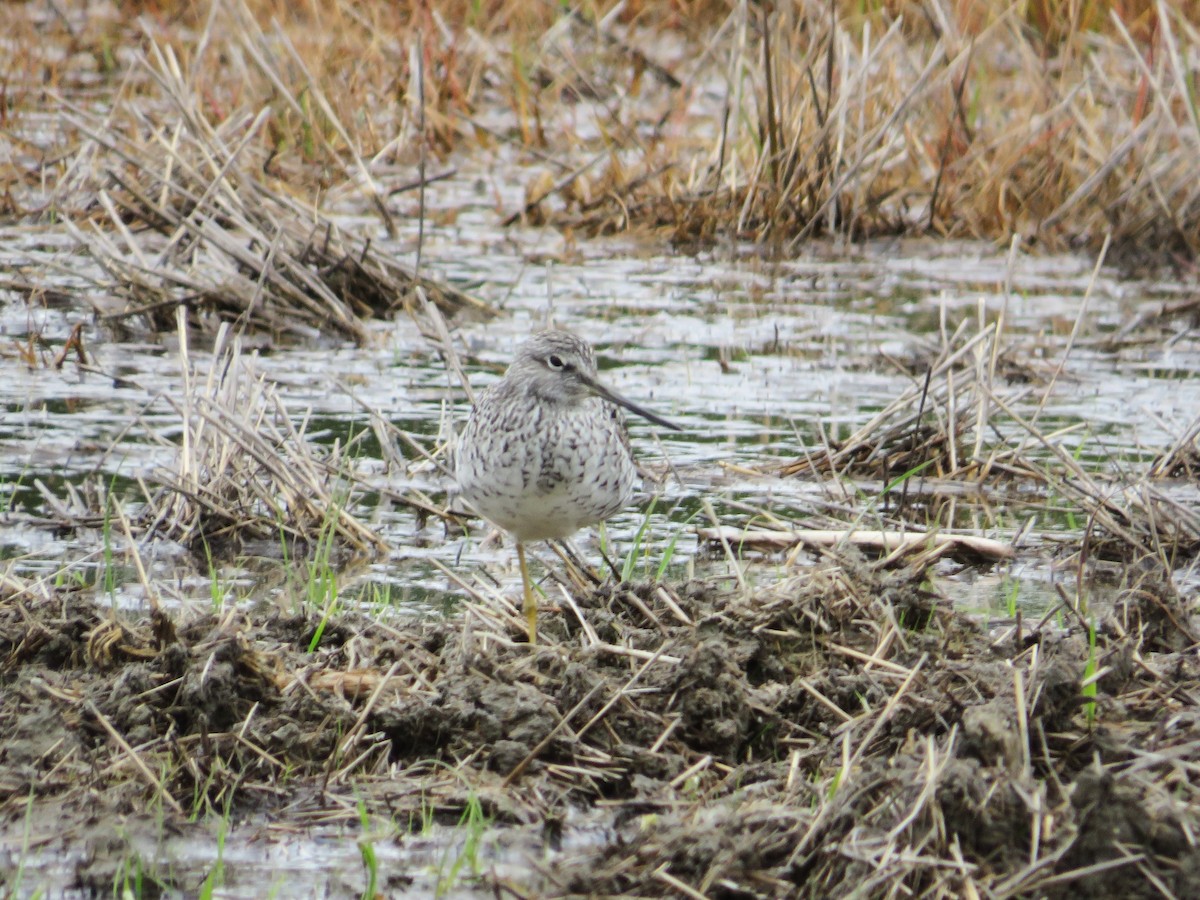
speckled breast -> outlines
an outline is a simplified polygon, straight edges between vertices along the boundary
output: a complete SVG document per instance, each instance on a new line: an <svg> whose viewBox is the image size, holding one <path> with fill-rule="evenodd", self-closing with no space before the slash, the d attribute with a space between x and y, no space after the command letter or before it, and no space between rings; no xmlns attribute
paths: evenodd
<svg viewBox="0 0 1200 900"><path fill-rule="evenodd" d="M523 417L518 407L489 404L485 396L469 419L456 453L456 476L462 496L479 514L524 541L567 537L578 529L604 520L627 504L637 476L620 410L597 397L558 411L525 407Z"/></svg>

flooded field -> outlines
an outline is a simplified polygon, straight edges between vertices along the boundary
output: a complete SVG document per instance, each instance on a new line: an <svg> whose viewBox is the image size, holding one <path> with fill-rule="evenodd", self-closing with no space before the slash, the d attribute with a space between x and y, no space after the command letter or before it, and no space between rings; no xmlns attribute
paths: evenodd
<svg viewBox="0 0 1200 900"><path fill-rule="evenodd" d="M1020 458L1058 469L1054 448L1118 491L1121 479L1143 472L1193 425L1200 404L1200 343L1183 322L1167 320L1122 333L1139 312L1179 301L1170 284L1124 280L1082 258L1006 259L983 246L899 242L841 251L815 246L802 258L770 263L749 255L648 255L619 240L553 262L530 262L490 231L430 234L430 270L443 242L477 249L441 274L472 286L504 311L497 318L457 329L476 390L495 376L528 332L549 322L594 338L605 375L622 392L668 415L686 430L656 434L645 422L631 421L638 456L661 483L645 498L608 522L605 546L620 565L634 555L632 578L763 599L813 572L815 552L747 551L732 559L697 539L697 527L802 528L830 520L893 528L901 487L855 471L843 474L782 474L793 463L844 441L922 381L924 364L961 328L968 337L1002 322L1002 348L993 351L1017 370L998 379L986 447L1022 448ZM383 453L377 440L362 443L353 457L361 481L350 510L386 542L386 551L336 564L334 584L313 592L312 570L269 541L223 559L198 557L173 541L136 541L144 575L113 512L99 505L90 528L73 522L81 497L121 497L126 516L139 520L140 484L157 484L177 465L178 401L186 389L176 340L122 340L75 305L4 304L3 330L11 346L33 347L34 365L10 357L1 430L5 510L0 531L9 585L96 600L98 608L72 629L91 659L103 608L118 608L125 622L145 615L149 584L165 618L189 623L202 647L229 641L285 649L306 642L333 602L336 622L309 663L319 671L377 653L375 679L398 666L418 665L408 651L332 649L360 628L367 647L397 631L448 652L474 615L462 605L519 603L519 580L510 543L483 540L489 530L476 520L464 533L401 502L409 490L448 502L449 479L403 444ZM202 776L210 794L176 798L187 817L222 824L175 834L162 798L114 834L111 820L78 826L64 839L20 779L7 784L13 804L3 853L22 868L21 885L52 890L143 879L182 888L211 876L216 845L224 896L292 895L304 870L305 895L339 895L362 890L363 854L371 847L383 894L449 895L529 882L530 867L591 856L624 831L600 810L551 814L563 834L546 848L545 828L492 784L447 783L434 769L427 798L409 797L382 824L375 810L360 821L353 798L387 792L388 781L350 779L334 802L321 786L303 787L288 811L264 816L248 812L230 779L234 770ZM1002 640L1023 617L1070 638L1062 597L1108 616L1126 601L1130 577L1113 561L1079 558L1090 512L1081 498L1056 494L1044 481L1000 477L994 484L914 474L909 483L905 521L1016 543L1011 561L963 565L948 559L927 570L922 591L984 629L973 640ZM252 358L286 408L321 445L351 439L377 417L433 451L465 415L464 395L407 313L374 325L367 345L268 346ZM53 241L6 240L9 266L87 272ZM551 579L545 582L550 633L579 628ZM701 756L681 759L673 784L692 764L720 756L707 712L698 734ZM407 731L373 721L375 771L387 771L385 746ZM88 363L51 364L79 323ZM1194 478L1161 482L1158 490L1194 512ZM512 644L502 658L544 669L553 650L528 653ZM191 348L189 378L198 381L214 366L202 348ZM519 742L492 770L515 767L537 741ZM601 560L595 532L579 536L582 559ZM1194 571L1185 559L1174 573L1177 585L1193 591ZM628 627L590 642L597 647L628 644ZM1014 421L1035 419L1048 440L1032 440ZM113 698L131 691L127 677L101 682ZM7 751L33 765L53 747ZM546 550L536 551L538 573L563 564ZM329 741L354 723L320 721ZM462 754L484 733L472 715ZM554 246L553 234L525 235L530 245ZM166 671L137 690L171 685ZM133 644L119 644L130 663L143 657ZM30 641L6 632L10 654ZM416 752L433 767L435 743Z"/></svg>
<svg viewBox="0 0 1200 900"><path fill-rule="evenodd" d="M1198 894L1200 715L1200 321L1186 201L1173 219L1132 203L1127 171L1144 171L1159 197L1178 198L1187 152L1138 168L1132 138L1092 171L1045 206L1035 240L1015 224L993 240L962 240L992 207L957 208L976 183L953 164L985 117L918 140L905 114L967 76L941 5L937 75L912 79L900 42L928 49L920 30L823 21L823 6L777 13L794 42L818 24L847 86L813 117L798 108L816 69L788 71L746 8L722 12L700 42L673 10L652 6L640 29L563 14L533 40L475 19L456 43L448 14L418 20L395 47L379 28L391 7L334 5L326 35L239 3L207 12L8 9L7 76L22 92L51 81L40 104L18 91L4 111L0 251L0 895L17 897L186 896L1188 897ZM476 393L500 377L521 341L544 327L569 329L593 343L604 382L682 427L677 433L629 418L641 485L629 507L564 544L529 546L540 605L536 644L527 642L515 548L455 496L451 449ZM1162 96L1140 112L1139 136L1165 148L1183 84L1089 33L1090 49ZM908 149L921 173L941 146L937 186L906 184L865 135ZM733 94L758 89L744 48L759 48L767 85L805 84L731 116ZM978 184L1000 211L1044 163ZM851 85L883 69L913 91L890 105ZM1151 37L1132 25L1130 41L1193 41L1190 22L1166 17ZM329 62L330 45L358 49L378 65L348 73ZM405 85L371 82L383 60L403 60ZM1099 79L1063 92L1099 103L1111 86ZM596 59L570 55L602 34Z"/></svg>
<svg viewBox="0 0 1200 900"><path fill-rule="evenodd" d="M645 534L650 557L672 543L671 573L729 577L725 560L704 557L690 531L710 523L701 503L708 500L722 524L744 525L767 516L798 528L840 503L870 501L867 516L886 516L880 479L785 477L780 469L854 433L923 379L922 365L960 328L969 336L1001 322L1000 356L1017 370L997 386L999 399L1053 438L1043 444L998 411L985 447L1022 447L1028 458L1049 464L1056 446L1097 477L1144 469L1188 431L1200 406L1200 342L1181 320L1153 323L1154 337L1120 333L1140 312L1177 302L1182 292L1167 283L1124 280L1107 271L1094 280L1086 258L1006 258L982 246L900 242L842 251L815 245L808 256L777 263L756 259L649 255L619 241L600 242L562 262L531 263L488 230L430 234L428 259L470 254L444 273L504 310L495 320L462 326L457 334L476 390L497 376L521 338L550 323L594 338L606 377L621 391L668 415L686 431L662 434L635 417L631 424L642 462L661 477ZM10 301L0 325L13 346L30 346L35 365L14 364L0 391L6 516L0 524L0 539L18 574L69 570L92 584L103 581L122 605L139 603L140 585L132 567L104 576L104 532L57 534L50 498L69 508L72 490L91 485L124 493L140 479L152 484L173 465L183 374L174 339L119 341L78 307L37 307ZM433 449L446 442L467 411L466 397L408 314L373 326L367 346L270 346L252 364L276 386L281 401L323 443L348 440L380 417ZM361 495L359 512L388 544L389 554L349 573L342 590L370 584L413 612L440 610L461 590L432 561L469 573L484 566L511 588L512 548L478 541L487 531L456 534L386 497L414 485L445 504L451 479L428 463L405 461L371 441L357 459L364 481L379 492ZM1062 540L1078 537L1085 510L1024 484L1002 484L974 498L953 499L965 485L919 471L907 485L909 505L957 507L940 525L1003 539L1024 531L1021 552L1005 569L1029 578L947 580L944 590L984 612L1003 610L1013 590L1036 616L1055 600L1053 564ZM149 559L179 586L178 602L210 602L210 571L168 546L149 548ZM7 266L86 272L86 262L17 234L4 240ZM644 502L608 522L617 553L643 524ZM252 570L232 565L216 573L234 592L263 597ZM51 363L78 325L89 362ZM778 564L766 559L747 569L754 578L778 578ZM212 359L194 348L188 360L198 377L212 369ZM1187 503L1195 485L1167 482L1162 489ZM546 232L524 238L548 254L558 240Z"/></svg>

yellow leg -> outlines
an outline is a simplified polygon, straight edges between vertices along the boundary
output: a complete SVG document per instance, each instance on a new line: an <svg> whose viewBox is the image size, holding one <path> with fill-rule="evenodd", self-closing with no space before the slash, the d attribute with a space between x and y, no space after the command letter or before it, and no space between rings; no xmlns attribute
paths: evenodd
<svg viewBox="0 0 1200 900"><path fill-rule="evenodd" d="M528 626L528 640L531 645L537 643L537 604L535 595L531 586L523 543L518 541L516 545L524 593L523 610Z"/></svg>

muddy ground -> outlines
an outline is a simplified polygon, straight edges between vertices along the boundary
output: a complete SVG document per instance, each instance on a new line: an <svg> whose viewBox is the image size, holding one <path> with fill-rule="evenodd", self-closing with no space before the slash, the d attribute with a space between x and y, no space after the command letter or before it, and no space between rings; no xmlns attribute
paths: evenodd
<svg viewBox="0 0 1200 900"><path fill-rule="evenodd" d="M481 887L496 896L949 896L1200 896L1200 806L1195 802L1200 682L1194 610L1152 577L1128 588L1091 638L1079 614L1063 606L1043 622L982 626L932 593L925 572L891 569L844 554L831 557L773 588L745 594L701 584L595 589L543 614L544 643L532 648L475 610L442 622L343 615L326 623L316 651L308 650L321 618L232 609L218 614L117 614L78 591L36 592L9 577L0 600L0 788L8 868L71 849L78 861L66 881L82 894L109 894L134 857L144 861L143 895L194 893L198 877L151 865L152 852L173 834L214 831L251 817L294 826L357 819L357 805L402 826L388 839L403 843L428 819L453 823L475 802L495 828L539 826L543 840L523 877L480 873ZM600 826L583 846L562 837L579 820ZM381 896L401 890L406 873L392 871L375 886Z"/></svg>

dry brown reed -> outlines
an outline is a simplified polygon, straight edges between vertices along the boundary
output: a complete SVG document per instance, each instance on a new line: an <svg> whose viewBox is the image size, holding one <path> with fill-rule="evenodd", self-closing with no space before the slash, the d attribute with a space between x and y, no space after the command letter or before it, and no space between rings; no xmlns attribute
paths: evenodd
<svg viewBox="0 0 1200 900"><path fill-rule="evenodd" d="M785 464L779 472L786 476L814 473L859 478L876 478L886 481L917 471L929 478L975 480L996 461L990 458L993 432L988 401L1001 378L998 373L1001 354L995 322L973 330L973 323L965 319L952 335L943 333L926 358L905 364L900 374L909 381L907 387L883 410L845 439L827 438L825 450ZM1010 397L1026 395L1029 388L1015 384Z"/></svg>
<svg viewBox="0 0 1200 900"><path fill-rule="evenodd" d="M264 126L249 139L253 156L270 158L270 169L297 191L310 194L341 190L349 180L378 202L413 188L413 166L463 147L472 151L505 140L529 147L548 145L543 121L584 97L615 96L603 67L618 65L632 77L674 82L674 76L621 35L626 27L676 29L696 35L720 5L710 3L704 20L694 18L707 4L694 2L686 15L677 4L609 5L585 11L514 0L475 3L463 0L413 5L384 2L281 3L276 0L215 0L206 4L167 2L94 10L54 6L50 11L0 7L0 23L13 40L0 72L11 86L2 122L29 145L30 158L0 164L6 182L18 188L7 197L18 212L76 210L71 192L51 192L48 202L36 189L70 175L69 159L80 137L71 122L56 119L48 131L37 116L49 103L128 103L145 108L155 106L159 93L138 62L139 50L153 47L177 61L195 104L195 114L216 132L264 112ZM491 106L513 112L512 127L489 125L477 117Z"/></svg>
<svg viewBox="0 0 1200 900"><path fill-rule="evenodd" d="M824 446L778 468L783 476L821 476L828 494L837 495L843 481L861 487L866 479L879 483L880 509L865 511L848 501L841 516L804 523L807 528L863 530L880 522L901 532L953 525L957 495L974 490L985 508L988 495L1002 497L1010 513L1025 508L1028 524L1039 514L1039 506L1068 510L1086 524L1075 552L1081 562L1091 557L1129 561L1151 559L1168 570L1200 553L1200 515L1162 479L1187 477L1195 463L1198 425L1194 422L1173 444L1148 464L1132 467L1114 458L1091 434L1087 422L1078 421L1048 431L1039 424L1056 391L1070 382L1069 359L1088 306L1086 295L1072 333L1057 359L1029 365L1030 354L1006 335L1003 315L989 321L981 309L976 321L964 320L951 334L944 326L924 355L911 361L892 360L909 384L896 398L868 422L843 439L824 437ZM758 542L755 531L726 540ZM795 528L794 523L773 523L771 528ZM1012 532L1011 521L1001 531Z"/></svg>
<svg viewBox="0 0 1200 900"><path fill-rule="evenodd" d="M156 332L173 328L175 308L188 309L192 327L213 331L220 321L281 336L308 337L323 333L364 342L368 335L364 320L422 306L418 291L442 307L447 316L469 309L485 315L488 307L460 291L420 276L360 237L349 235L321 212L293 198L289 189L270 173L270 162L250 150L269 116L263 111L213 129L200 113L199 97L170 52L153 45L144 65L172 114L152 119L134 104L121 105L104 121L77 113L76 128L88 138L74 165L79 189L95 199L94 222L76 231L82 243L113 280L94 301L105 322L139 320Z"/></svg>
<svg viewBox="0 0 1200 900"><path fill-rule="evenodd" d="M1187 479L1195 483L1200 483L1200 418L1197 418L1172 446L1155 459L1149 471L1150 477L1158 479L1175 478Z"/></svg>
<svg viewBox="0 0 1200 900"><path fill-rule="evenodd" d="M705 49L723 60L726 100L721 137L699 157L654 144L637 166L627 162L606 184L603 209L562 220L601 229L632 223L656 225L687 242L724 235L793 251L803 239L823 233L854 238L897 233L983 238L1006 243L1012 237L1052 249L1112 241L1115 257L1130 261L1196 254L1200 199L1191 164L1200 146L1200 125L1186 64L1200 41L1194 18L1176 5L1161 3L1116 9L1091 1L1069 5L1078 15L1047 31L1031 26L1013 3L884 3L863 14L858 4L805 1L773 6L737 4L721 34L730 37ZM1031 19L1059 22L1030 7Z"/></svg>
<svg viewBox="0 0 1200 900"><path fill-rule="evenodd" d="M165 487L147 498L140 521L147 532L179 541L200 557L235 555L247 541L282 543L287 554L302 555L304 547L312 551L323 537L343 549L364 552L386 548L383 540L357 520L351 511L358 488L351 449L339 441L321 450L307 434L307 423L288 410L271 384L242 353L241 343L226 326L219 328L207 372L194 372L184 312L178 311L180 367L184 380L180 398L165 398L179 415L176 462L159 476Z"/></svg>
<svg viewBox="0 0 1200 900"><path fill-rule="evenodd" d="M4 73L14 87L4 114L23 151L2 164L8 206L15 212L75 213L72 157L81 137L77 121L57 120L52 129L24 127L46 103L83 103L98 90L108 107L129 103L156 117L160 92L130 49L141 44L179 62L193 117L182 144L209 131L248 142L248 156L305 197L353 187L387 220L392 192L411 188L415 170L458 152L490 152L499 141L514 146L512 177L526 181L527 203L509 214L597 232L650 226L688 243L726 237L792 250L809 236L914 233L988 239L1058 249L1111 242L1115 261L1189 260L1197 251L1200 193L1192 176L1200 129L1187 63L1200 45L1196 3L1086 1L1013 4L1000 0L861 3L817 0L775 5L646 3L602 5L589 14L511 0L487 3L282 5L271 0L122 7L117 17L34 16L11 7L3 15L18 41ZM214 174L188 153L200 176L192 200L201 196ZM140 145L148 140L117 120L113 124ZM40 50L50 44L77 49L65 57Z"/></svg>

